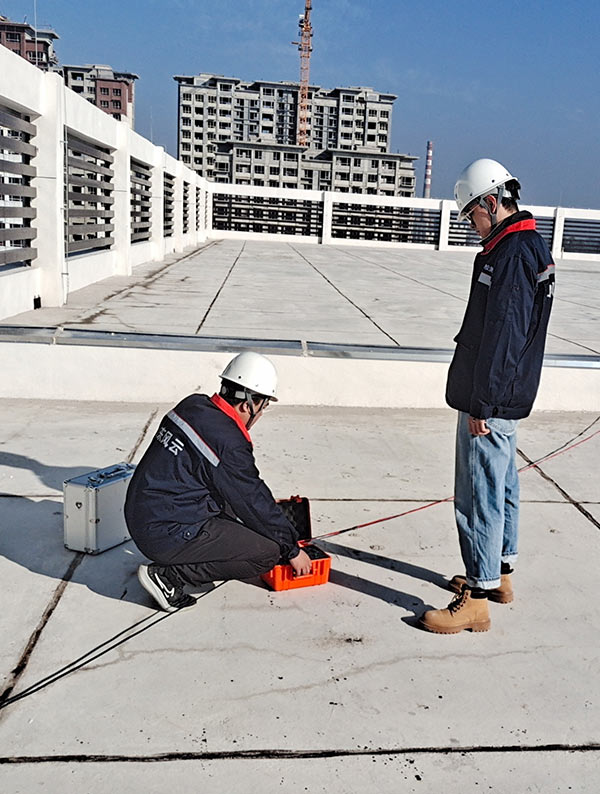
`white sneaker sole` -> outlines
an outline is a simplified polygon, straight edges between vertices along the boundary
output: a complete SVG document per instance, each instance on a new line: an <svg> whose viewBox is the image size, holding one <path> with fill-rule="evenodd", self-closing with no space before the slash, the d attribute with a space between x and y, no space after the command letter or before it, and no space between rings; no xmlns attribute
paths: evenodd
<svg viewBox="0 0 600 794"><path fill-rule="evenodd" d="M164 611L171 612L177 611L178 608L173 606L169 603L160 589L153 581L148 574L148 565L140 565L137 574L141 585L152 597Z"/></svg>

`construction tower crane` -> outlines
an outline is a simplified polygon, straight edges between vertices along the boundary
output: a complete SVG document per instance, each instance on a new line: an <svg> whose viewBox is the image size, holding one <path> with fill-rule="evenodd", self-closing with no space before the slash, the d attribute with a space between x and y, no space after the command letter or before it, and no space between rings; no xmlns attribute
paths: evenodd
<svg viewBox="0 0 600 794"><path fill-rule="evenodd" d="M312 8L312 0L305 0L305 14L299 16L299 26L300 40L291 44L297 45L300 53L300 87L298 109L298 126L297 145L306 146L308 137L308 114L309 110L308 97L310 70L310 57L312 50L312 26L310 20L310 16Z"/></svg>

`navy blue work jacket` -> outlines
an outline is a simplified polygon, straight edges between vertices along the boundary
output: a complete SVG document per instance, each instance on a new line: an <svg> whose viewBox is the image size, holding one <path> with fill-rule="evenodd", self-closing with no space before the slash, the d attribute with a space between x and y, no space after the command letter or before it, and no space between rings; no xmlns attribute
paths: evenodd
<svg viewBox="0 0 600 794"><path fill-rule="evenodd" d="M519 419L529 415L539 386L547 328L553 301L555 268L548 246L535 229L535 221L529 212L521 211L508 216L483 242L485 248L476 255L468 302L462 325L454 341L457 345L447 378L446 401L452 407L480 420L492 417Z"/></svg>
<svg viewBox="0 0 600 794"><path fill-rule="evenodd" d="M243 424L230 405L217 395L191 394L162 418L159 429L132 476L125 503L125 517L132 538L144 553L151 558L173 549L197 535L208 520L226 512L231 518L231 511L248 528L277 542L285 559L296 556L299 550L296 530L284 515L266 484L260 477L254 458L251 440Z"/></svg>

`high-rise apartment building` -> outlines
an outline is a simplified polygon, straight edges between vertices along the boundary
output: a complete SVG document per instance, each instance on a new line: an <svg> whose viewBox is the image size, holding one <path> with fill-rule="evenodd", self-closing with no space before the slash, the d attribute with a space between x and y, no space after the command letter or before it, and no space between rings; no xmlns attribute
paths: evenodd
<svg viewBox="0 0 600 794"><path fill-rule="evenodd" d="M389 153L392 107L396 96L361 87L325 89L312 85L309 90L310 112L308 134L308 148L297 146L299 84L287 82L245 81L206 73L194 76L175 76L179 86L178 119L178 158L212 181L280 187L332 190L344 192L415 196L414 156Z"/></svg>
<svg viewBox="0 0 600 794"><path fill-rule="evenodd" d="M139 78L137 74L114 71L110 66L94 64L80 66L62 65L60 70L68 87L80 94L87 100L118 120L126 121L130 127L134 127L135 90L134 81Z"/></svg>
<svg viewBox="0 0 600 794"><path fill-rule="evenodd" d="M44 70L49 70L57 66L58 60L52 43L60 37L50 28L36 29L27 23L18 23L0 15L0 44L6 47L16 54L24 58L33 64Z"/></svg>

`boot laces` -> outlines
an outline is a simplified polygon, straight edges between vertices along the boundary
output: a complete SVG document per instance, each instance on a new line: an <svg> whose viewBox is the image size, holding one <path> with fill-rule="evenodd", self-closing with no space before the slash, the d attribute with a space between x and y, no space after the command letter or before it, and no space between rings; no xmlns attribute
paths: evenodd
<svg viewBox="0 0 600 794"><path fill-rule="evenodd" d="M466 587L463 587L463 590L455 596L455 597L448 607L449 612L452 614L458 611L463 607L467 600L469 591Z"/></svg>

